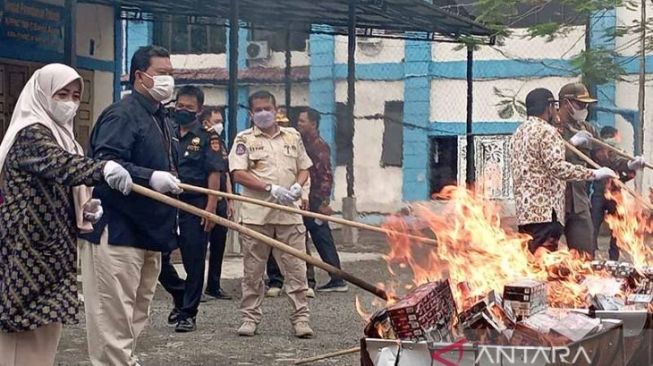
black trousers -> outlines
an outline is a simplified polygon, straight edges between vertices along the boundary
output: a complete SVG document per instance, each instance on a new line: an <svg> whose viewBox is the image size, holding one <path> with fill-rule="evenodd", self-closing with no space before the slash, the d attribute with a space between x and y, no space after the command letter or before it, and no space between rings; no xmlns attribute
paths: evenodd
<svg viewBox="0 0 653 366"><path fill-rule="evenodd" d="M312 218L304 218L304 223L307 229L307 235L310 234L312 240L322 260L327 263L337 268L341 268L340 260L328 222L318 221ZM283 283L283 277L273 257L269 256L267 268L267 273L269 280L268 286L273 287L282 287ZM309 287L315 287L315 275L313 265L307 265L307 275ZM336 276L331 275L331 281L341 281L342 279ZM307 253L310 253L308 246L308 239L307 242Z"/></svg>
<svg viewBox="0 0 653 366"><path fill-rule="evenodd" d="M606 199L603 192L597 192L599 191L593 193L591 200L591 214L593 226L594 242L594 249L598 251L598 238L600 229L605 217L605 213L614 214L616 210L616 204L614 201ZM615 237L611 235L609 251L609 260L619 261L620 253Z"/></svg>
<svg viewBox="0 0 653 366"><path fill-rule="evenodd" d="M557 215L553 212L552 222L526 224L518 226L518 232L530 235L532 239L528 244L529 252L534 253L539 247L544 247L551 251L557 250L558 248L559 241L564 231L563 226L557 220Z"/></svg>
<svg viewBox="0 0 653 366"><path fill-rule="evenodd" d="M180 238L179 243L183 265L187 275L185 280L181 279L170 261L170 253L163 253L162 258L162 268L159 279L163 287L172 295L175 307L180 310L179 319L194 318L197 314L203 289L208 236L201 223L201 218L184 212L180 212L179 219ZM182 196L183 201L196 207L204 209L206 205L206 197L187 198Z"/></svg>
<svg viewBox="0 0 653 366"><path fill-rule="evenodd" d="M208 273L206 291L215 293L221 291L220 279L221 281L221 275L228 230L226 227L220 225L216 225L211 232L209 236L209 246ZM223 218L227 218L227 205L225 201L221 200L218 206L217 214Z"/></svg>
<svg viewBox="0 0 653 366"><path fill-rule="evenodd" d="M564 233L568 247L581 253L585 253L592 258L594 257L595 248L594 229L590 209L577 213L573 212L567 213L564 226Z"/></svg>

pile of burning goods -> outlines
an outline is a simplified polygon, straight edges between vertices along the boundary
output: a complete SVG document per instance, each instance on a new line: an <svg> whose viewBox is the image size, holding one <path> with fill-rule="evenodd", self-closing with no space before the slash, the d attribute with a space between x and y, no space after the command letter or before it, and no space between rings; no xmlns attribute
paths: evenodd
<svg viewBox="0 0 653 366"><path fill-rule="evenodd" d="M476 197L465 189L453 188L446 192L449 200L444 211L437 214L425 207L416 207L414 213L436 236L438 245L429 247L398 235L389 237L392 249L386 257L391 273L410 270L413 283L403 286L397 278L383 286L394 298L372 315L367 315L357 301L359 312L367 316L363 348L378 347L376 358L391 357L393 361L366 363L363 356L363 365L400 365L399 354L403 344L422 345L433 357L437 350L450 350L454 346L473 348L478 356L479 346L503 347L502 350L546 347L551 350L574 346L583 348L589 342L594 344L593 353L613 347L610 360L603 354L599 363L593 358L586 364L614 364L651 365L653 315L653 250L644 243L646 235L651 233L648 220L633 214L616 215L608 220L622 251L633 263L589 259L572 251L562 250L550 252L543 249L533 254L527 250L528 237L501 228L499 210L490 202ZM387 229L414 234L418 231L398 219L387 223ZM625 325L633 314L639 314L638 332L628 332ZM404 288L409 291L401 297L392 289ZM646 355L644 359L635 357L643 348ZM389 356L383 356L382 350L393 349ZM628 202L618 202L618 208L624 209ZM576 360L571 363L559 362L559 364L584 364Z"/></svg>

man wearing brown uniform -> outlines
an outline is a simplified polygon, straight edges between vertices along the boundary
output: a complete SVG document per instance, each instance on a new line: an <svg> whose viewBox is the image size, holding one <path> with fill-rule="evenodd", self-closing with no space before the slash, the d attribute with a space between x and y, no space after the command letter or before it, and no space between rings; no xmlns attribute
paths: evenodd
<svg viewBox="0 0 653 366"><path fill-rule="evenodd" d="M275 120L277 108L274 96L265 90L251 94L249 99L250 117L255 126L238 134L229 156L229 164L235 182L243 186L243 196L298 207L302 196L302 188L308 179L312 163L306 152L300 135L295 129L278 126ZM241 311L243 323L237 333L242 336L254 336L262 317L261 305L265 291L263 276L270 253L274 256L286 280L285 289L294 309L291 319L296 337L307 338L314 336L309 324L309 309L306 294L308 289L306 275L306 265L303 261L283 252L272 249L264 243L246 236L240 236L244 258L244 275L242 283ZM301 216L255 205L243 203L240 212L241 222L249 228L285 243L299 250L305 250L305 237L306 229Z"/></svg>
<svg viewBox="0 0 653 366"><path fill-rule="evenodd" d="M591 138L600 139L599 135L593 125L586 121L588 114L588 106L598 101L591 97L586 87L581 83L572 83L563 86L559 93L560 108L559 112L561 133L563 138L596 161L599 165L608 167L621 174L643 169L645 161L642 157L637 157L632 161L611 153L606 155L598 154L601 147L591 143ZM588 254L593 257L596 249L594 243L594 231L591 216L588 186L586 182L579 181L566 183L565 202L566 219L564 225L565 235L568 247ZM572 164L587 166L585 162L571 151L566 150L566 160Z"/></svg>

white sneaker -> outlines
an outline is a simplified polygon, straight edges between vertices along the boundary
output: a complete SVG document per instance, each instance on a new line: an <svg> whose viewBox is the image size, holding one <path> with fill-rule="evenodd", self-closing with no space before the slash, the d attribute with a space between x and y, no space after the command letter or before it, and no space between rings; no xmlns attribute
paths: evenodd
<svg viewBox="0 0 653 366"><path fill-rule="evenodd" d="M315 292L312 288L308 288L308 289L306 294L307 298L315 298L316 296Z"/></svg>
<svg viewBox="0 0 653 366"><path fill-rule="evenodd" d="M265 296L268 297L275 298L280 296L282 289L277 287L271 287L266 291Z"/></svg>
<svg viewBox="0 0 653 366"><path fill-rule="evenodd" d="M257 328L257 324L254 322L248 321L244 321L240 327L237 332L239 336L250 337L254 336L256 334Z"/></svg>

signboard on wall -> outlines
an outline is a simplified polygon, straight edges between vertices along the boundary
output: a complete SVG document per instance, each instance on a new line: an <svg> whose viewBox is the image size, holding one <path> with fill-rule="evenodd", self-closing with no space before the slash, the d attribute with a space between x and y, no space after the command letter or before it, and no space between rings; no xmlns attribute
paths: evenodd
<svg viewBox="0 0 653 366"><path fill-rule="evenodd" d="M60 6L52 5L36 1L24 0L0 0L0 45L7 46L20 45L59 52L63 52L64 40L64 8Z"/></svg>

